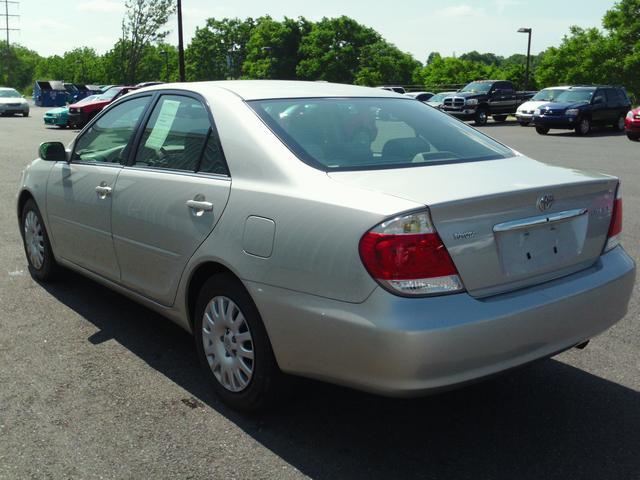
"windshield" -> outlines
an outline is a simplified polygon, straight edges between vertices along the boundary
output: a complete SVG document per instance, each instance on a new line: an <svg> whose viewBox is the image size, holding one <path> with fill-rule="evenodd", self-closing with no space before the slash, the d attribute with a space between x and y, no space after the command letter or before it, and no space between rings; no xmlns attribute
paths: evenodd
<svg viewBox="0 0 640 480"><path fill-rule="evenodd" d="M110 100L114 98L123 88L124 87L112 87L97 97L97 99L102 100Z"/></svg>
<svg viewBox="0 0 640 480"><path fill-rule="evenodd" d="M542 90L532 97L531 101L553 101L562 93L568 91L564 89L545 89Z"/></svg>
<svg viewBox="0 0 640 480"><path fill-rule="evenodd" d="M17 91L13 89L7 89L5 90L0 90L0 98L14 98L16 97L21 98L21 94Z"/></svg>
<svg viewBox="0 0 640 480"><path fill-rule="evenodd" d="M558 95L555 99L555 102L562 103L590 102L592 97L595 90L591 89L588 90L584 89L582 90L567 90Z"/></svg>
<svg viewBox="0 0 640 480"><path fill-rule="evenodd" d="M97 95L93 95L86 97L76 103L77 105L81 104L85 104L93 101L98 99L101 96Z"/></svg>
<svg viewBox="0 0 640 480"><path fill-rule="evenodd" d="M452 92L442 92L444 93L439 93L431 97L428 101L429 102L441 102L448 96L452 94Z"/></svg>
<svg viewBox="0 0 640 480"><path fill-rule="evenodd" d="M326 171L335 170L371 169L422 166L432 164L507 158L514 155L511 150L452 117L422 103L406 99L376 98L315 98L311 99L286 99L253 101L247 102L273 131L299 158L312 166Z"/></svg>
<svg viewBox="0 0 640 480"><path fill-rule="evenodd" d="M472 82L464 87L460 92L483 93L487 93L490 89L492 84L489 82Z"/></svg>

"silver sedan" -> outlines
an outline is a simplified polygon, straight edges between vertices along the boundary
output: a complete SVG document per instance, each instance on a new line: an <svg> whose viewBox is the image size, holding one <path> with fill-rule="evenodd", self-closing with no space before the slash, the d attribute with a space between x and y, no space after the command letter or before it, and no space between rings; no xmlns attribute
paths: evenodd
<svg viewBox="0 0 640 480"><path fill-rule="evenodd" d="M414 396L456 386L581 345L625 316L635 276L635 265L620 244L623 208L619 180L613 177L550 166L524 156L443 113L411 99L378 89L313 82L236 81L157 85L132 92L108 107L87 125L67 149L58 142L42 143L38 157L24 171L17 200L17 212L31 275L46 282L62 267L73 269L161 313L194 334L198 355L215 392L236 409L253 410L276 401L292 375L311 377L385 395Z"/></svg>

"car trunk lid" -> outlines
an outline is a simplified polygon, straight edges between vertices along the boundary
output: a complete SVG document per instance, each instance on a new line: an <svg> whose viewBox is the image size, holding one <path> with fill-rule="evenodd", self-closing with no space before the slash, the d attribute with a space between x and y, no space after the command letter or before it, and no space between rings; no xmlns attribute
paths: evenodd
<svg viewBox="0 0 640 480"><path fill-rule="evenodd" d="M593 264L601 254L606 241L617 184L617 178L547 165L519 155L509 159L398 169L329 173L330 177L337 181L411 200L429 207L434 224L453 260L468 292L473 296L482 297L505 292L547 281L581 270Z"/></svg>

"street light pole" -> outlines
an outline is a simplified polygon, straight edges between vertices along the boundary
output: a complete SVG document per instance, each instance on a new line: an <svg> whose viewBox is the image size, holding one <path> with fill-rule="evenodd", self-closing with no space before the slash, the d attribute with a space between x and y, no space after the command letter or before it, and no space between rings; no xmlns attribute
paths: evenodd
<svg viewBox="0 0 640 480"><path fill-rule="evenodd" d="M159 53L165 57L165 80L168 84L169 80L169 66L168 57L169 53L167 50L163 50Z"/></svg>
<svg viewBox="0 0 640 480"><path fill-rule="evenodd" d="M179 72L180 82L185 82L185 64L184 55L183 34L182 15L182 11L181 0L177 0L177 6L178 28L178 45L179 67Z"/></svg>
<svg viewBox="0 0 640 480"><path fill-rule="evenodd" d="M530 66L530 56L531 44L532 28L523 28L518 28L518 33L528 33L527 61L526 65L525 84L525 90L528 90L529 86Z"/></svg>

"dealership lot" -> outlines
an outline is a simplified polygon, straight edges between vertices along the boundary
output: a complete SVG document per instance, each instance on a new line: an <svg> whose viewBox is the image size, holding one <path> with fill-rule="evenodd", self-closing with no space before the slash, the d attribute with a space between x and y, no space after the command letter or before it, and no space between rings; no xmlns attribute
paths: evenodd
<svg viewBox="0 0 640 480"><path fill-rule="evenodd" d="M640 346L638 286L626 318L583 351L573 351L476 386L438 396L412 401L389 400L311 382L301 382L300 392L279 410L257 417L243 417L224 408L209 391L198 369L191 338L166 320L88 280L72 274L45 289L29 278L17 228L14 197L21 171L42 140L70 141L75 132L42 126L43 109L33 108L31 118L0 118L0 161L4 170L0 180L0 383L0 478L81 478L164 477L295 478L305 475L316 478L631 478L640 470L640 365L637 353ZM481 130L534 158L565 166L602 171L620 176L624 186L624 245L637 262L640 257L640 146L609 130L596 131L588 138L560 132L543 137L512 122L488 125Z"/></svg>

